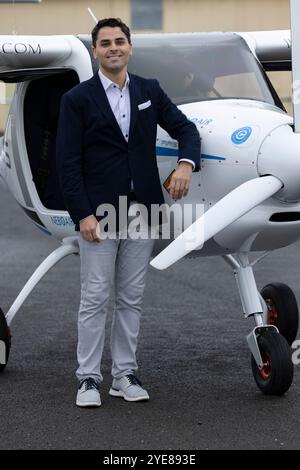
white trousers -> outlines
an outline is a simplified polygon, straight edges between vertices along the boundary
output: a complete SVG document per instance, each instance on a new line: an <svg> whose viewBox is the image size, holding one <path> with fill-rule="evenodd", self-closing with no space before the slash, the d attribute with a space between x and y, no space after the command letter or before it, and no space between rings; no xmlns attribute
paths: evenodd
<svg viewBox="0 0 300 470"><path fill-rule="evenodd" d="M79 380L92 376L98 382L102 382L101 361L104 345L107 310L112 284L115 288L115 303L111 333L112 377L120 378L137 370L136 353L140 322L143 295L147 270L154 244L154 240L148 239L103 240L99 243L85 241L79 234L79 240L81 264L81 298L78 319L78 339L77 356L79 365L76 375Z"/></svg>

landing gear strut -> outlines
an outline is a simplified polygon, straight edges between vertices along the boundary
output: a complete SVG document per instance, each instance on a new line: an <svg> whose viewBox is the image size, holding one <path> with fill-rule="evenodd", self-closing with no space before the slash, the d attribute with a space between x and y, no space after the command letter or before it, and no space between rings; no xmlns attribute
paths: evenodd
<svg viewBox="0 0 300 470"><path fill-rule="evenodd" d="M282 395L288 391L293 381L293 369L291 345L296 337L298 329L298 309L295 297L291 289L284 284L276 283L265 286L260 294L257 288L253 272L253 265L262 258L250 263L248 253L239 253L234 257L230 255L224 257L234 270L245 316L254 318L256 325L252 332L248 335L247 340L252 355L251 360L254 379L259 389L266 395Z"/></svg>
<svg viewBox="0 0 300 470"><path fill-rule="evenodd" d="M62 241L62 245L51 253L40 265L27 282L6 315L5 316L0 308L0 373L4 370L7 364L8 359L11 346L11 337L9 328L13 319L38 282L44 277L51 268L68 255L79 253L78 241L78 237L67 237Z"/></svg>

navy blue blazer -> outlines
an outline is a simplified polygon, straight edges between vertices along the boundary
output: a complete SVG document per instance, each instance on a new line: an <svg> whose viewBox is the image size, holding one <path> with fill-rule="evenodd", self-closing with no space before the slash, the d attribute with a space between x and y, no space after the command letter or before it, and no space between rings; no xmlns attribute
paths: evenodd
<svg viewBox="0 0 300 470"><path fill-rule="evenodd" d="M129 87L131 107L131 117L128 143L124 137L112 111L98 73L89 80L81 83L63 95L61 103L57 137L57 166L62 190L67 209L78 230L80 220L92 214L96 215L97 207L104 203L112 204L118 212L119 196L129 196L132 180L137 201L144 204L150 211L151 204L162 204L164 199L160 182L156 158L156 141L158 124L169 133L171 137L179 141L179 158L188 158L195 162L197 171L200 167L200 137L196 127L171 101L160 87L157 80L142 78L131 74ZM150 100L152 105L143 110L138 110L138 105Z"/></svg>

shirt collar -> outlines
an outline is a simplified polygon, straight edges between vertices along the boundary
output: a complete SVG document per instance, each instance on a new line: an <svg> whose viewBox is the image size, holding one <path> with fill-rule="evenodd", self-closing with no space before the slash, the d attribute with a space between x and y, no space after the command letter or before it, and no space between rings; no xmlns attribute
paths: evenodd
<svg viewBox="0 0 300 470"><path fill-rule="evenodd" d="M102 73L100 69L99 68L98 74L101 81L103 87L106 92L111 86L118 86L117 84L113 82ZM125 83L124 88L128 87L130 80L128 73L126 75L126 79Z"/></svg>

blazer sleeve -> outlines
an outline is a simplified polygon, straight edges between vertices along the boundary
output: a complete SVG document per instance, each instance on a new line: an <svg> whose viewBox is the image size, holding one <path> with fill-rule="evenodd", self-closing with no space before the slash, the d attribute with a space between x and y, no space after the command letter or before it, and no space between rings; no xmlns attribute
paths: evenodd
<svg viewBox="0 0 300 470"><path fill-rule="evenodd" d="M187 159L191 160L195 163L195 167L194 171L199 171L201 166L201 139L196 126L182 113L161 88L157 80L155 81L158 100L157 104L158 108L158 124L174 139L178 141L179 151L178 161L181 159Z"/></svg>
<svg viewBox="0 0 300 470"><path fill-rule="evenodd" d="M56 145L57 167L62 191L67 208L74 223L77 224L81 220L93 213L86 191L82 173L83 163L83 137L84 133L82 115L79 106L74 103L72 98L68 93L63 95L61 103Z"/></svg>

